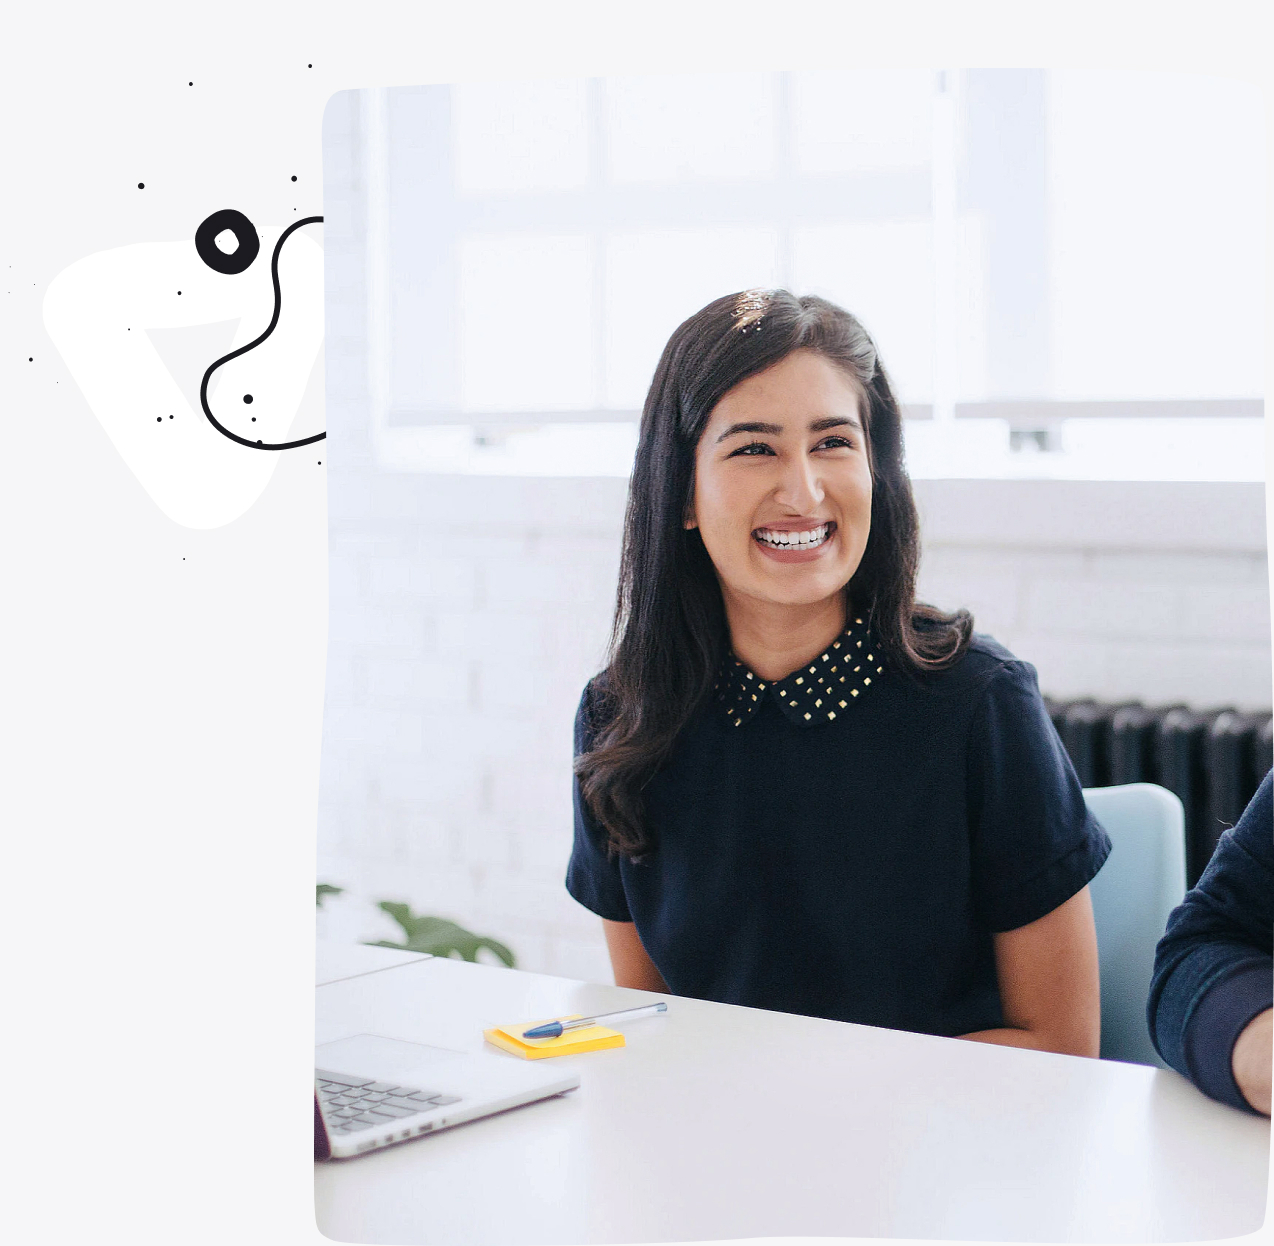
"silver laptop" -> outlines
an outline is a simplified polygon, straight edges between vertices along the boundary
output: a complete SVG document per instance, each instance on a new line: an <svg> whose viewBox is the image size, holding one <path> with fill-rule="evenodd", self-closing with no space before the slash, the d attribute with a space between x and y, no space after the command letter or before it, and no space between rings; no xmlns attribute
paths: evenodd
<svg viewBox="0 0 1274 1246"><path fill-rule="evenodd" d="M579 1076L562 1068L525 1063L495 1052L472 1055L364 1033L315 1047L315 1158L347 1158L570 1091L579 1085Z"/></svg>

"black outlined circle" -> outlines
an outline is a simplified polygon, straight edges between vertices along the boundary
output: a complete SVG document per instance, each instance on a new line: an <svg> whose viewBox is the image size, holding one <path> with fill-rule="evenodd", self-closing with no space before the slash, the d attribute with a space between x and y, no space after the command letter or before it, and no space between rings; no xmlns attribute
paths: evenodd
<svg viewBox="0 0 1274 1246"><path fill-rule="evenodd" d="M200 389L200 401L204 414L214 428L229 439L247 447L268 450L282 450L310 444L326 437L326 431L304 438L287 442L265 444L262 440L250 441L224 427L213 414L208 403L207 392L210 379L223 364L246 353L262 343L272 334L278 322L281 309L281 289L278 274L279 255L288 237L301 227L323 221L322 215L300 219L283 231L276 243L271 258L271 273L274 301L272 318L263 333L251 342L215 361L204 373Z"/></svg>
<svg viewBox="0 0 1274 1246"><path fill-rule="evenodd" d="M199 225L195 235L195 245L201 259L213 270L226 275L233 275L246 271L259 253L260 243L256 229L245 215L233 209L223 209L212 214ZM239 246L232 254L226 254L216 245L215 238L226 229L234 234Z"/></svg>

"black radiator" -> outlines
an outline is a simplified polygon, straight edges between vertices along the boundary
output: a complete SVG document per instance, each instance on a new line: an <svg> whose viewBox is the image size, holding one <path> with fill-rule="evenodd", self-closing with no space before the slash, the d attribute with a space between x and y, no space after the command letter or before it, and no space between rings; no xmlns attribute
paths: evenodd
<svg viewBox="0 0 1274 1246"><path fill-rule="evenodd" d="M1181 705L1153 708L1136 703L1110 704L1089 700L1062 702L1046 699L1050 716L1085 788L1148 781L1172 790L1181 800L1185 811L1187 885L1193 886L1210 858L1221 832L1233 825L1274 762L1274 721L1269 713L1252 714L1230 709L1196 711Z"/></svg>

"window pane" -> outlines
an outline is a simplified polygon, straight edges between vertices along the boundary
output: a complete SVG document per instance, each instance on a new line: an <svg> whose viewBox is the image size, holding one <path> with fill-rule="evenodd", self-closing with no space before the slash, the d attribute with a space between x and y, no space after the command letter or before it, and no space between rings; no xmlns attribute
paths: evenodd
<svg viewBox="0 0 1274 1246"><path fill-rule="evenodd" d="M933 130L933 97L936 75L931 71L897 70L800 72L792 74L793 144L796 169L803 173L849 173L867 170L927 165L931 158Z"/></svg>
<svg viewBox="0 0 1274 1246"><path fill-rule="evenodd" d="M1048 75L1048 137L1051 250L1053 391L1056 398L1249 397L1263 394L1265 163L1262 98L1255 86L1224 79L1180 74L1059 72Z"/></svg>
<svg viewBox="0 0 1274 1246"><path fill-rule="evenodd" d="M932 397L933 283L932 227L928 221L911 222L853 222L797 229L793 235L793 281L798 292L818 294L844 307L861 320L877 344L881 359L901 401L928 402Z"/></svg>
<svg viewBox="0 0 1274 1246"><path fill-rule="evenodd" d="M464 411L545 411L592 408L596 401L592 343L593 321L591 248L589 238L581 236L516 236L462 238L459 248L459 342L461 401Z"/></svg>
<svg viewBox="0 0 1274 1246"><path fill-rule="evenodd" d="M714 298L747 288L776 285L778 238L776 230L735 228L711 230L662 230L617 234L607 243L606 306L606 406L622 409L640 409L662 349L675 327Z"/></svg>
<svg viewBox="0 0 1274 1246"><path fill-rule="evenodd" d="M585 81L581 79L555 81L462 83L451 87L452 119L456 186L460 193L514 192L569 189L584 186L588 175L588 146Z"/></svg>

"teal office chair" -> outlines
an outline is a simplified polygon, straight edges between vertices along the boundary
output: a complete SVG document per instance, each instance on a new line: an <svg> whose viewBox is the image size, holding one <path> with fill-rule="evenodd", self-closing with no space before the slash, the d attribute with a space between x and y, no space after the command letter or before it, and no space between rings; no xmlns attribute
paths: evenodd
<svg viewBox="0 0 1274 1246"><path fill-rule="evenodd" d="M1185 847L1183 806L1177 796L1156 784L1139 783L1084 790L1085 803L1109 834L1113 850L1090 885L1098 941L1101 981L1101 1058L1166 1067L1151 1043L1145 1017L1156 944L1164 931L1169 914L1185 895Z"/></svg>

